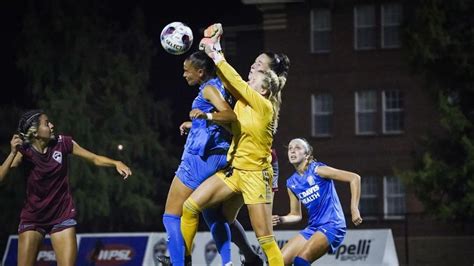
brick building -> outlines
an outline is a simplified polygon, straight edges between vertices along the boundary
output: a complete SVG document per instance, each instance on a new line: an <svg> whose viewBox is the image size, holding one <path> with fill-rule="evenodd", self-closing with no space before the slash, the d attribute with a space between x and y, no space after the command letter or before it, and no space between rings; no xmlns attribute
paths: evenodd
<svg viewBox="0 0 474 266"><path fill-rule="evenodd" d="M280 192L276 194L275 213L284 214L288 211L288 198L285 187L285 180L293 171L286 158L286 144L294 137L304 137L313 145L317 159L335 167L356 172L362 176L362 191L360 208L365 222L360 228L391 228L394 235L400 263L413 265L447 263L446 256L456 259L454 251L469 262L474 259L473 255L463 256L468 253L463 246L474 244L474 238L460 236L460 230L422 216L423 206L403 183L397 173L413 166L413 155L418 149L419 142L427 133L440 129L435 101L424 88L423 80L413 74L403 58L403 49L400 35L405 12L402 2L390 1L358 1L344 0L309 1L287 0L243 0L243 4L254 5L262 12L261 24L224 27L224 48L229 59L245 76L254 57L261 51L285 52L292 62L289 77L284 93L279 129L274 144L279 154L281 171L280 182ZM350 222L350 192L348 184L338 183L337 187L346 215L346 220ZM450 250L444 248L447 240L458 244ZM437 253L432 251L439 249L446 251Z"/></svg>

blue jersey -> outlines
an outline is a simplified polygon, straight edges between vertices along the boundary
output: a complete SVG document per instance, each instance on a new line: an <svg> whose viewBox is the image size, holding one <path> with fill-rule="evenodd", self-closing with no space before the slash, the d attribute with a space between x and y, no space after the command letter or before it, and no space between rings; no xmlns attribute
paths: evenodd
<svg viewBox="0 0 474 266"><path fill-rule="evenodd" d="M333 180L319 176L316 172L317 167L321 166L325 166L325 164L320 162L312 162L302 176L296 172L287 179L287 186L305 206L308 212L309 219L308 223L313 226L320 226L330 222L336 225L346 227L343 210L336 192Z"/></svg>
<svg viewBox="0 0 474 266"><path fill-rule="evenodd" d="M221 126L211 121L204 119L194 119L192 122L192 126L188 135L185 146L183 155L187 153L198 155L203 157L212 154L219 153L223 151L228 151L232 137L230 133ZM212 103L205 99L203 95L203 89L207 86L212 86L219 90L226 101L230 104L232 103L232 99L229 93L225 89L219 78L213 78L202 84L199 88L199 92L192 104L192 109L198 109L206 113L211 113L217 110L212 104Z"/></svg>

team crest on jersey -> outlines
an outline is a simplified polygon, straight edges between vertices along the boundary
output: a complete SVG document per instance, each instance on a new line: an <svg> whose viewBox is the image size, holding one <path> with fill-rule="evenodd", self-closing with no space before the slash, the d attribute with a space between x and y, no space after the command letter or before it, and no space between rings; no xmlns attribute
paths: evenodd
<svg viewBox="0 0 474 266"><path fill-rule="evenodd" d="M59 163L62 164L62 153L59 151L54 151L53 155L52 156L53 159Z"/></svg>
<svg viewBox="0 0 474 266"><path fill-rule="evenodd" d="M307 178L307 180L310 186L313 186L315 183L314 177L311 175L310 174Z"/></svg>

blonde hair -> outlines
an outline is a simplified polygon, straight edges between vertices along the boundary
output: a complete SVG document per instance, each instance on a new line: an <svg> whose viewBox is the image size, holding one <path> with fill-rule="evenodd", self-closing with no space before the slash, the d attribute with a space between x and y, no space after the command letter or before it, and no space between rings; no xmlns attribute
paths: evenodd
<svg viewBox="0 0 474 266"><path fill-rule="evenodd" d="M262 81L263 87L269 91L268 98L272 104L273 110L273 134L275 134L277 130L279 117L280 106L282 101L281 98L281 91L283 87L281 84L286 82L286 78L282 77L278 77L274 71L270 70L264 71L258 71L264 74L264 78Z"/></svg>
<svg viewBox="0 0 474 266"><path fill-rule="evenodd" d="M34 134L36 134L38 130L38 126L40 126L36 123L33 123L28 129L26 133L24 135L23 133L21 134L23 138L25 143L31 143L34 137Z"/></svg>

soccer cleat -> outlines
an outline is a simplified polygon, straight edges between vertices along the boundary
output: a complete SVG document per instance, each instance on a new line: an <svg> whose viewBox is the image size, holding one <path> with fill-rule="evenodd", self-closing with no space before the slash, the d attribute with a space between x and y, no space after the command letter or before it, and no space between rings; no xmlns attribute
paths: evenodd
<svg viewBox="0 0 474 266"><path fill-rule="evenodd" d="M211 25L204 30L204 37L208 37L209 38L213 37L220 38L220 37L223 33L222 23L216 23Z"/></svg>
<svg viewBox="0 0 474 266"><path fill-rule="evenodd" d="M161 264L161 265L166 266L170 266L172 265L171 260L169 256L162 255L157 257L158 262L162 263Z"/></svg>
<svg viewBox="0 0 474 266"><path fill-rule="evenodd" d="M185 256L185 266L192 266L192 258L189 254L189 256Z"/></svg>
<svg viewBox="0 0 474 266"><path fill-rule="evenodd" d="M259 257L261 256L258 256L253 259L255 260L249 261L248 262L244 259L242 259L242 266L262 266L264 265L263 260Z"/></svg>

